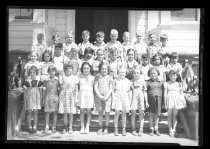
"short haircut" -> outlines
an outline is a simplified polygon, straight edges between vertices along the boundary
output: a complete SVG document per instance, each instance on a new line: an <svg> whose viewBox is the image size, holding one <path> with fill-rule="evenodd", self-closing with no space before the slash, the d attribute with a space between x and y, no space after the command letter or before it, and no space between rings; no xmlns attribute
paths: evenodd
<svg viewBox="0 0 210 149"><path fill-rule="evenodd" d="M116 52L117 54L118 49L116 47L112 47L110 48L109 49L110 53L112 53L112 54Z"/></svg>
<svg viewBox="0 0 210 149"><path fill-rule="evenodd" d="M73 31L69 31L68 33L67 31L66 38L69 36L75 36L75 33Z"/></svg>
<svg viewBox="0 0 210 149"><path fill-rule="evenodd" d="M70 68L73 69L73 64L71 63L69 64L64 64L64 72L66 72L66 70Z"/></svg>
<svg viewBox="0 0 210 149"><path fill-rule="evenodd" d="M156 37L157 36L153 33L151 33L148 35L148 39L149 38L153 35Z"/></svg>
<svg viewBox="0 0 210 149"><path fill-rule="evenodd" d="M59 43L55 45L55 50L57 48L62 49L63 48L63 44L61 43Z"/></svg>
<svg viewBox="0 0 210 149"><path fill-rule="evenodd" d="M102 51L103 55L104 53L103 49L99 48L96 52L97 55L98 53L98 52Z"/></svg>
<svg viewBox="0 0 210 149"><path fill-rule="evenodd" d="M160 54L156 54L152 57L151 61L152 60L153 63L156 57L160 58L160 64L162 64L162 56Z"/></svg>
<svg viewBox="0 0 210 149"><path fill-rule="evenodd" d="M39 40L41 38L45 38L44 34L43 33L39 33L38 35L37 33L37 40Z"/></svg>
<svg viewBox="0 0 210 149"><path fill-rule="evenodd" d="M99 65L99 72L101 72L101 69L103 65L107 66L108 70L108 75L110 71L110 66L108 62L101 62Z"/></svg>
<svg viewBox="0 0 210 149"><path fill-rule="evenodd" d="M54 65L50 65L47 70L48 74L50 71L55 71L57 74L57 69Z"/></svg>
<svg viewBox="0 0 210 149"><path fill-rule="evenodd" d="M115 29L111 29L110 34L111 35L116 35L114 34L118 35L118 31Z"/></svg>
<svg viewBox="0 0 210 149"><path fill-rule="evenodd" d="M136 35L142 35L143 37L143 32L141 30L137 30L136 33Z"/></svg>
<svg viewBox="0 0 210 149"><path fill-rule="evenodd" d="M28 74L29 77L30 75L30 71L33 70L37 73L35 74L38 75L38 68L36 66L32 65L29 69Z"/></svg>
<svg viewBox="0 0 210 149"><path fill-rule="evenodd" d="M126 30L123 34L123 36L127 35L130 36L130 33L127 31Z"/></svg>
<svg viewBox="0 0 210 149"><path fill-rule="evenodd" d="M117 69L117 74L118 74L120 70L124 70L127 74L127 70L125 65L123 64L121 64Z"/></svg>
<svg viewBox="0 0 210 149"><path fill-rule="evenodd" d="M88 48L85 48L84 55L89 54L87 53L91 53L92 56L94 54L94 50L90 47L86 47Z"/></svg>
<svg viewBox="0 0 210 149"><path fill-rule="evenodd" d="M168 39L168 36L165 34L161 34L160 36L160 40L164 39Z"/></svg>
<svg viewBox="0 0 210 149"><path fill-rule="evenodd" d="M136 52L135 51L133 48L129 48L127 51L127 55L128 55L130 51Z"/></svg>
<svg viewBox="0 0 210 149"><path fill-rule="evenodd" d="M59 38L60 40L60 36L58 34L54 34L52 37L52 40L56 39L54 38Z"/></svg>
<svg viewBox="0 0 210 149"><path fill-rule="evenodd" d="M42 61L46 61L45 60L44 56L45 58L45 54L49 54L51 63L52 61L52 53L48 50L46 50L42 55Z"/></svg>
<svg viewBox="0 0 210 149"><path fill-rule="evenodd" d="M100 31L96 33L96 37L104 37L105 35L106 34L102 31Z"/></svg>
<svg viewBox="0 0 210 149"><path fill-rule="evenodd" d="M89 35L90 37L90 32L87 30L85 30L82 32L82 36Z"/></svg>
<svg viewBox="0 0 210 149"><path fill-rule="evenodd" d="M144 54L140 57L143 59L144 58L145 59L149 59L148 54Z"/></svg>
<svg viewBox="0 0 210 149"><path fill-rule="evenodd" d="M84 66L87 65L89 66L90 70L90 74L94 73L93 72L92 67L88 62L83 62L81 67L80 70L82 74L84 73L83 70Z"/></svg>
<svg viewBox="0 0 210 149"><path fill-rule="evenodd" d="M160 75L160 71L156 68L154 67L150 67L150 69L148 71L148 75L150 78L150 72L154 70L157 72L158 76Z"/></svg>
<svg viewBox="0 0 210 149"><path fill-rule="evenodd" d="M175 57L179 57L178 53L176 52L172 52L170 58Z"/></svg>
<svg viewBox="0 0 210 149"><path fill-rule="evenodd" d="M34 50L32 50L30 51L28 56L31 57L31 55L35 53L38 58L38 55L36 51Z"/></svg>

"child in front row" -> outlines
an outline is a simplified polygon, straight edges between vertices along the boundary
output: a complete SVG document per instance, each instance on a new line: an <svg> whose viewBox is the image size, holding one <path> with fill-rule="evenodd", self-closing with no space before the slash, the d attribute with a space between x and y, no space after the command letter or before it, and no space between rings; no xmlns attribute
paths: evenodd
<svg viewBox="0 0 210 149"><path fill-rule="evenodd" d="M126 136L126 113L128 113L130 109L130 97L129 92L131 89L131 82L125 77L126 75L126 69L124 65L121 65L118 69L118 77L115 81L113 90L114 90L113 100L112 107L115 111L114 121L114 125L115 129L114 134L116 136L118 136L118 121L120 113L121 111L122 117L122 127L123 127L122 131L122 135L125 136Z"/></svg>
<svg viewBox="0 0 210 149"><path fill-rule="evenodd" d="M29 133L36 133L37 131L38 112L39 109L41 109L41 99L39 87L43 86L42 85L42 82L39 80L38 75L38 70L36 66L31 66L28 71L28 76L29 76L25 81L23 85L24 91L24 102L25 110L28 112L27 117L28 125L28 129ZM32 128L31 123L32 111L34 115L34 125Z"/></svg>
<svg viewBox="0 0 210 149"><path fill-rule="evenodd" d="M45 118L46 126L44 131L46 134L49 130L49 118L51 111L53 114L53 120L52 133L54 133L56 132L57 114L58 110L59 92L59 80L57 76L56 75L57 70L55 66L51 65L50 65L47 70L47 71L49 74L48 78L45 79L43 83L43 88L44 106Z"/></svg>
<svg viewBox="0 0 210 149"><path fill-rule="evenodd" d="M99 129L97 132L98 135L100 135L103 131L103 135L108 134L109 115L109 113L111 110L111 104L112 100L111 96L112 90L112 77L108 75L109 70L109 66L108 63L104 63L102 62L99 66L100 75L99 76L98 80L95 85L94 88L96 94L95 105L96 111L100 112L99 113ZM104 132L103 129L103 113L105 110L105 127Z"/></svg>
<svg viewBox="0 0 210 149"><path fill-rule="evenodd" d="M186 101L183 94L182 89L181 82L180 84L181 79L179 78L181 78L177 72L173 70L170 70L169 73L169 81L165 83L164 87L165 89L164 93L165 99L165 108L168 109L168 121L169 135L172 137L174 137L176 130L177 120L178 110L186 107Z"/></svg>
<svg viewBox="0 0 210 149"><path fill-rule="evenodd" d="M81 68L81 75L79 78L79 88L78 101L78 105L80 108L80 116L81 128L80 133L82 134L86 133L85 134L89 133L89 129L91 118L91 109L93 108L94 102L94 92L93 94L94 82L95 78L91 75L92 71L92 69L91 65L87 62L83 62ZM85 109L87 112L87 124L85 128L84 119Z"/></svg>
<svg viewBox="0 0 210 149"><path fill-rule="evenodd" d="M139 116L140 126L139 133L138 135L141 136L143 132L144 118L144 113L145 107L147 108L149 107L147 99L147 94L146 89L147 91L146 85L146 81L145 83L144 77L141 73L140 67L137 67L133 69L133 74L132 87L133 91L131 103L131 119L132 131L132 135L136 136L137 135L136 131L135 126L135 122L136 110L140 111L139 112Z"/></svg>
<svg viewBox="0 0 210 149"><path fill-rule="evenodd" d="M165 103L161 103L165 101L161 98L165 97L163 95L164 91L163 90L164 88L163 81L159 80L158 75L159 77L160 73L158 69L154 67L151 67L148 72L148 76L150 76L150 78L147 82L147 92L149 108L148 107L149 116L150 134L152 137L154 133L158 136L160 136L160 134L158 130L158 126L159 118L161 111L161 106Z"/></svg>
<svg viewBox="0 0 210 149"><path fill-rule="evenodd" d="M78 93L78 86L79 80L77 76L73 74L73 65L71 64L68 64L64 65L64 73L59 79L61 90L60 94L59 107L59 113L61 113L63 114L64 124L63 134L67 133L72 134L73 132L73 127L72 129L73 121L73 114L76 114L76 109ZM69 123L69 128L68 125L68 121Z"/></svg>

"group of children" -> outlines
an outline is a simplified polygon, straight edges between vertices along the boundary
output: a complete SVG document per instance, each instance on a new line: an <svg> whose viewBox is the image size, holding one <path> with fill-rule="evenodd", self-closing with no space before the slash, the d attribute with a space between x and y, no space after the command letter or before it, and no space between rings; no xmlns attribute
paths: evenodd
<svg viewBox="0 0 210 149"><path fill-rule="evenodd" d="M163 108L168 110L168 119L169 135L173 137L176 129L177 119L176 119L178 110L185 107L186 105L182 90L181 76L182 68L178 62L178 54L174 52L169 55L167 44L167 35L162 35L160 40L163 44L159 48L155 43L156 38L154 33L149 35L149 43L147 46L143 41L143 33L139 31L136 32L136 41L133 45L130 41L130 37L129 32L124 32L123 37L124 42L121 44L118 40L118 30L112 29L110 33L111 41L106 44L104 42L104 32L100 31L96 34L96 41L94 45L89 42L90 34L88 30L82 31L82 36L83 42L77 45L74 41L74 32L67 32L65 43L60 43L58 33L52 37L53 43L49 48L44 42L44 35L40 33L37 37L38 43L34 45L29 55L30 59L24 67L25 71L25 80L23 84L24 92L24 100L25 108L28 112L27 117L28 125L28 129L30 133L37 131L38 110L44 107L46 126L44 131L48 133L49 127L49 115L53 112L53 121L52 132L56 132L57 113L63 114L64 126L63 133L73 133L73 117L79 106L80 112L81 134L88 134L90 125L92 110L99 112L99 129L96 134L108 134L109 117L109 113L115 110L114 123L115 130L114 135L118 136L118 127L119 115L122 114L122 135L126 137L126 114L131 112L131 118L132 134L141 136L143 134L144 118L145 109L149 113L150 135L160 135L158 128L159 117L162 109ZM137 134L135 125L135 118L137 111L139 114L140 126ZM31 122L32 112L34 116L34 124L32 128ZM103 130L103 115L105 112L105 126ZM85 126L84 118L85 112L87 115L87 122Z"/></svg>

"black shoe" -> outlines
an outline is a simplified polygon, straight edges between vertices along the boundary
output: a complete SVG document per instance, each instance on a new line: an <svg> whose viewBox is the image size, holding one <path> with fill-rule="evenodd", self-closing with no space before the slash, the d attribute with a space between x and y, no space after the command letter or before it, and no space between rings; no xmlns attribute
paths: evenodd
<svg viewBox="0 0 210 149"><path fill-rule="evenodd" d="M158 130L156 130L154 131L157 136L160 136L160 134Z"/></svg>

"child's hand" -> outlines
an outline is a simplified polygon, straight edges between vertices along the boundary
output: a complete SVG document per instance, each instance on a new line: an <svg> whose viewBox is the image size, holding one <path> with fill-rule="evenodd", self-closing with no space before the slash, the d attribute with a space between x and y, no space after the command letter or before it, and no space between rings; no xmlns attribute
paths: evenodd
<svg viewBox="0 0 210 149"><path fill-rule="evenodd" d="M149 108L149 105L147 101L146 104L146 108Z"/></svg>

